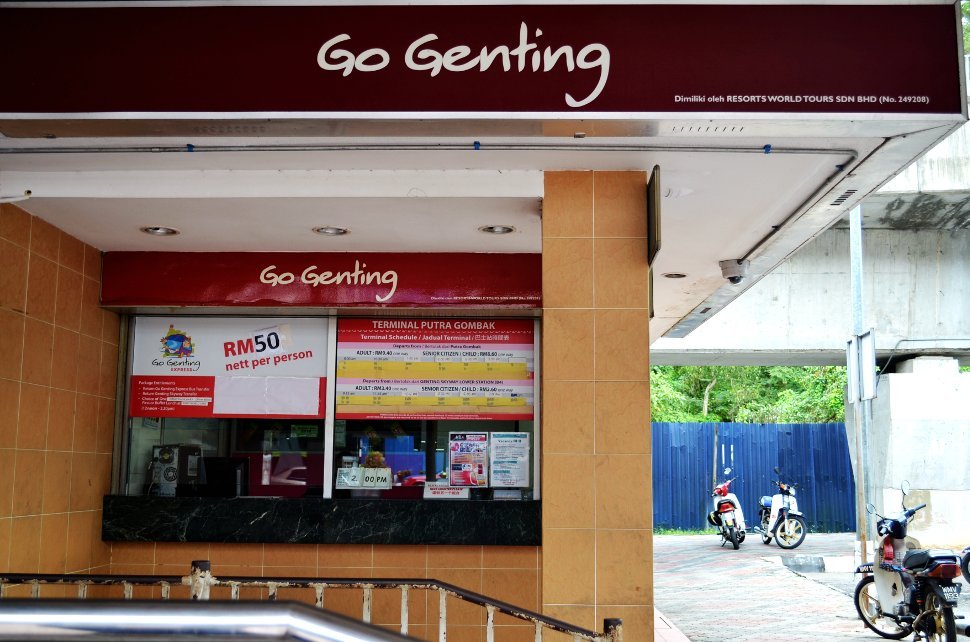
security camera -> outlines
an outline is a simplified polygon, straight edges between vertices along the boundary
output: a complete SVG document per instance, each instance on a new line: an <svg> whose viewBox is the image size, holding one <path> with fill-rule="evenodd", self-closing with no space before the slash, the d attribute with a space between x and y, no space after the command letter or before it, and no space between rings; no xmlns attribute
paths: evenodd
<svg viewBox="0 0 970 642"><path fill-rule="evenodd" d="M721 269L722 276L728 280L731 284L736 285L742 282L748 271L749 261L741 259L734 259L730 260L719 261L719 265Z"/></svg>

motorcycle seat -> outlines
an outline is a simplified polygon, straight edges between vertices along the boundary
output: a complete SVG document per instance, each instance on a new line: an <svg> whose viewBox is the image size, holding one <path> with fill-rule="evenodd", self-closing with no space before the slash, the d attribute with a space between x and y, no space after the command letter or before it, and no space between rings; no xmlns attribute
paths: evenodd
<svg viewBox="0 0 970 642"><path fill-rule="evenodd" d="M903 566L907 569L913 571L918 571L926 568L934 562L943 561L959 564L959 559L953 552L946 550L935 549L933 550L914 550L908 551L903 560Z"/></svg>

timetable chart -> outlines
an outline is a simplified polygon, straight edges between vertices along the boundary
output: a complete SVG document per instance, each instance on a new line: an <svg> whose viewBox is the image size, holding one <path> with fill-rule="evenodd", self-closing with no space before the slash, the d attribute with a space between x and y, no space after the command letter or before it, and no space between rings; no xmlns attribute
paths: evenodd
<svg viewBox="0 0 970 642"><path fill-rule="evenodd" d="M338 327L336 400L337 418L366 419L395 418L532 419L535 400L535 367L534 326L532 320L422 320L355 319L341 321Z"/></svg>

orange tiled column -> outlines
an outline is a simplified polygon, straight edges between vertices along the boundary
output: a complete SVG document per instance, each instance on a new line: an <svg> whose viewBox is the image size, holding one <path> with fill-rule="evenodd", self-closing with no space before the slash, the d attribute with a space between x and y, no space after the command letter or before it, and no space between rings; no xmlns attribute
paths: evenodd
<svg viewBox="0 0 970 642"><path fill-rule="evenodd" d="M542 456L543 537L542 554L542 604L544 613L600 631L604 618L623 618L625 640L653 640L651 445L649 415L649 331L645 172L583 172L546 172L543 219Z"/></svg>
<svg viewBox="0 0 970 642"><path fill-rule="evenodd" d="M101 252L9 203L0 207L0 446L0 569L12 572L106 572L111 550L100 538L102 496L109 491L114 426L119 334L119 316L99 308ZM56 596L56 587L44 591L44 596Z"/></svg>

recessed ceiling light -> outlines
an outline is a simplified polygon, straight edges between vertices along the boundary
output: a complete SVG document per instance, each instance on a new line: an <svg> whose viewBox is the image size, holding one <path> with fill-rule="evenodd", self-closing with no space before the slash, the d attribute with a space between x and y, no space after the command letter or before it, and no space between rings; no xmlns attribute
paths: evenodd
<svg viewBox="0 0 970 642"><path fill-rule="evenodd" d="M349 229L345 228L333 226L321 226L312 229L315 233L326 236L341 236L349 233Z"/></svg>
<svg viewBox="0 0 970 642"><path fill-rule="evenodd" d="M685 278L687 275L683 273L675 272L662 273L662 277L673 279L678 279Z"/></svg>
<svg viewBox="0 0 970 642"><path fill-rule="evenodd" d="M515 227L507 225L487 225L478 228L480 232L491 234L496 234L498 235L511 233L515 231Z"/></svg>
<svg viewBox="0 0 970 642"><path fill-rule="evenodd" d="M139 229L144 233L157 236L172 236L180 234L178 230L173 228L162 226L146 226Z"/></svg>

